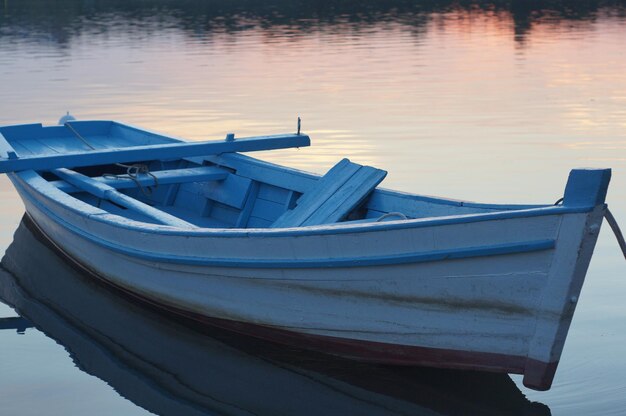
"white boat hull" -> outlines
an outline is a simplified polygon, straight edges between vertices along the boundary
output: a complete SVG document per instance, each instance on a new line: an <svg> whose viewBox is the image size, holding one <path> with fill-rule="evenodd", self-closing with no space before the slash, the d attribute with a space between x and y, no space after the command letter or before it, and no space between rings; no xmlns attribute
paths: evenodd
<svg viewBox="0 0 626 416"><path fill-rule="evenodd" d="M453 220L437 225L421 225L417 219L413 227L380 228L365 225L358 230L319 226L304 234L278 230L259 233L241 231L212 236L205 233L173 233L170 227L146 227L145 232L113 225L99 214L85 215L72 208L63 195L41 193L36 173L13 175L13 180L34 223L66 254L110 283L149 302L197 320L268 339L353 358L389 363L524 373L524 384L535 389L548 389L553 378L601 224L605 206L600 205L588 212L558 211L550 215L513 216L473 221Z"/></svg>

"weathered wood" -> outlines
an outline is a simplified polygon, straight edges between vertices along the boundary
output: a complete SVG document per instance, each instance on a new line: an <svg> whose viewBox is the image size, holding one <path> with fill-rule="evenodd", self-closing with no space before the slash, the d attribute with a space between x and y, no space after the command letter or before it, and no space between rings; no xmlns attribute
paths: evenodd
<svg viewBox="0 0 626 416"><path fill-rule="evenodd" d="M155 171L150 174L140 173L133 180L127 175L93 177L92 179L99 182L117 189L135 188L138 182L143 186L175 184L194 182L215 181L220 181L225 179L229 175L228 171L215 167L197 167L195 168L189 168ZM81 192L81 189L72 185L65 181L51 181L51 184L57 188L67 193Z"/></svg>
<svg viewBox="0 0 626 416"><path fill-rule="evenodd" d="M311 225L335 223L347 216L351 211L359 205L386 176L387 172L367 166L363 166L351 177L346 181L344 185L321 205L302 225L306 226Z"/></svg>
<svg viewBox="0 0 626 416"><path fill-rule="evenodd" d="M576 172L571 193L568 188L564 205L521 209L510 206L467 206L484 212L445 216L449 211L436 205L452 206L462 214L466 203L380 191L380 199L393 194L393 206L419 199L429 206L431 217L385 223L336 224L320 227L297 227L281 229L178 229L134 221L119 209L115 216L57 190L33 170L10 175L24 201L29 214L68 256L102 274L104 279L165 309L207 321L230 324L232 328L257 336L342 355L385 362L527 373L526 383L535 388L549 388L552 367L558 359L599 228L607 181L606 173ZM298 172L261 163L252 163L236 155L209 158L216 161L226 160L234 174L253 178L256 167L269 180L258 186L270 184L279 188L259 189L247 222L248 227L268 226L270 216L284 211L291 200L284 192L303 193L294 210L303 209L302 221L342 217L355 202L371 193L384 172L361 166L354 172L346 161L328 179ZM179 206L167 208L184 218L194 218L196 208L229 226L237 224L249 208L250 190L239 209L190 191L178 197ZM115 195L109 186L78 177L79 186L101 196ZM235 185L231 190L246 190Z"/></svg>
<svg viewBox="0 0 626 416"><path fill-rule="evenodd" d="M123 163L150 160L171 159L234 152L245 152L308 146L310 142L309 137L304 135L276 135L274 136L262 136L240 139L228 142L224 141L190 142L168 143L153 145L134 146L101 150L95 150L58 154L52 154L0 160L0 173L27 170L49 170L57 168L69 168L116 163Z"/></svg>
<svg viewBox="0 0 626 416"><path fill-rule="evenodd" d="M272 228L281 228L331 223L336 222L344 217L361 202L365 199L370 192L385 178L386 172L381 170L352 163L347 159L343 159L327 172L317 183L313 188L303 194L297 202L295 208L286 212L272 224Z"/></svg>
<svg viewBox="0 0 626 416"><path fill-rule="evenodd" d="M74 186L92 194L99 198L108 200L124 207L138 212L157 221L162 224L184 228L198 228L192 224L164 212L139 201L126 195L119 193L115 188L100 182L74 171L67 169L56 169L52 172L63 180L68 182Z"/></svg>

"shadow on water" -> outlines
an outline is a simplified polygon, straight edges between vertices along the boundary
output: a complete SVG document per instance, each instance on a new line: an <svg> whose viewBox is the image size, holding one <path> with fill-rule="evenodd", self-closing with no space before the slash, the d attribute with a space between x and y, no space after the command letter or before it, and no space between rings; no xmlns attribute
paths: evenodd
<svg viewBox="0 0 626 416"><path fill-rule="evenodd" d="M86 34L107 36L122 33L130 33L146 38L157 31L178 30L190 37L208 40L216 33L238 33L253 29L261 30L270 35L288 36L294 38L327 31L355 35L372 27L392 23L402 25L418 37L426 31L426 26L435 19L437 27L445 26L446 15L452 15L457 25L459 16L471 20L471 15L486 14L512 27L515 40L522 44L535 25L569 25L588 24L604 14L626 18L626 2L622 0L495 0L491 1L411 0L147 0L68 0L51 2L47 0L5 0L0 17L0 38L28 39L34 43L68 47L72 40Z"/></svg>
<svg viewBox="0 0 626 416"><path fill-rule="evenodd" d="M176 321L136 304L98 283L85 272L70 264L26 217L20 225L2 261L3 268L0 272L0 298L13 307L40 330L64 346L80 369L105 381L121 395L151 412L166 415L218 414L223 415L257 414L366 415L400 414L413 415L550 415L550 410L545 405L528 401L507 375L430 369L392 367L361 363L282 347L218 330L203 328Z"/></svg>

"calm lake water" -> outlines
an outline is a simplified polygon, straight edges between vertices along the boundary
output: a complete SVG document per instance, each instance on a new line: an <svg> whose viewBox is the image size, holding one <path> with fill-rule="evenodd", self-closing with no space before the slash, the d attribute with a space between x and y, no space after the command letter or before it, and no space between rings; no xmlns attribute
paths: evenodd
<svg viewBox="0 0 626 416"><path fill-rule="evenodd" d="M114 119L194 140L221 138L230 131L240 136L293 132L299 115L314 144L309 148L262 153L261 158L322 174L343 156L390 171L383 186L406 191L486 202L549 203L561 197L569 169L584 166L614 168L607 203L626 228L626 6L623 2L495 1L265 1L3 1L0 10L0 125L36 122L52 124L69 109L78 119ZM484 414L626 415L626 265L608 227L603 227L551 391L537 392L523 388L520 377L474 375L426 370L397 370L348 364L232 339L225 334L200 334L141 311L74 274L22 224L23 207L7 178L0 178L0 254L9 248L4 263L14 274L0 273L3 298L28 313L39 329L0 330L0 413L9 415L68 414L301 414L440 414L445 415ZM0 304L0 318L17 316L11 308ZM58 302L59 311L46 310L46 302ZM96 305L100 313L87 314L88 305Z"/></svg>

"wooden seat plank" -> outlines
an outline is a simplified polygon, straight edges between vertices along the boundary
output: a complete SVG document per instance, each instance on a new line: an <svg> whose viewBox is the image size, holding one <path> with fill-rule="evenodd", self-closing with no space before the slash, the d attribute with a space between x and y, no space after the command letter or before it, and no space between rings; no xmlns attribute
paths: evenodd
<svg viewBox="0 0 626 416"><path fill-rule="evenodd" d="M161 185L194 182L219 181L226 179L230 172L217 167L197 167L195 168L187 168L155 171L150 174L141 173L137 175L136 180L143 186L150 186L155 185L155 176L157 185ZM137 186L136 182L132 180L126 175L117 175L118 177L109 176L93 177L92 179L99 182L117 189L122 189L133 188ZM55 187L67 193L83 192L83 190L63 180L49 182Z"/></svg>
<svg viewBox="0 0 626 416"><path fill-rule="evenodd" d="M271 228L281 228L323 224L336 222L342 219L369 195L373 190L386 176L386 172L381 170L366 166L362 166L351 162L347 159L343 159L331 169L310 189L301 196L293 209L287 211L272 224Z"/></svg>
<svg viewBox="0 0 626 416"><path fill-rule="evenodd" d="M362 166L357 172L346 181L342 187L323 203L320 206L302 225L304 226L326 224L338 222L346 216L363 201L384 178L387 172L368 166Z"/></svg>

